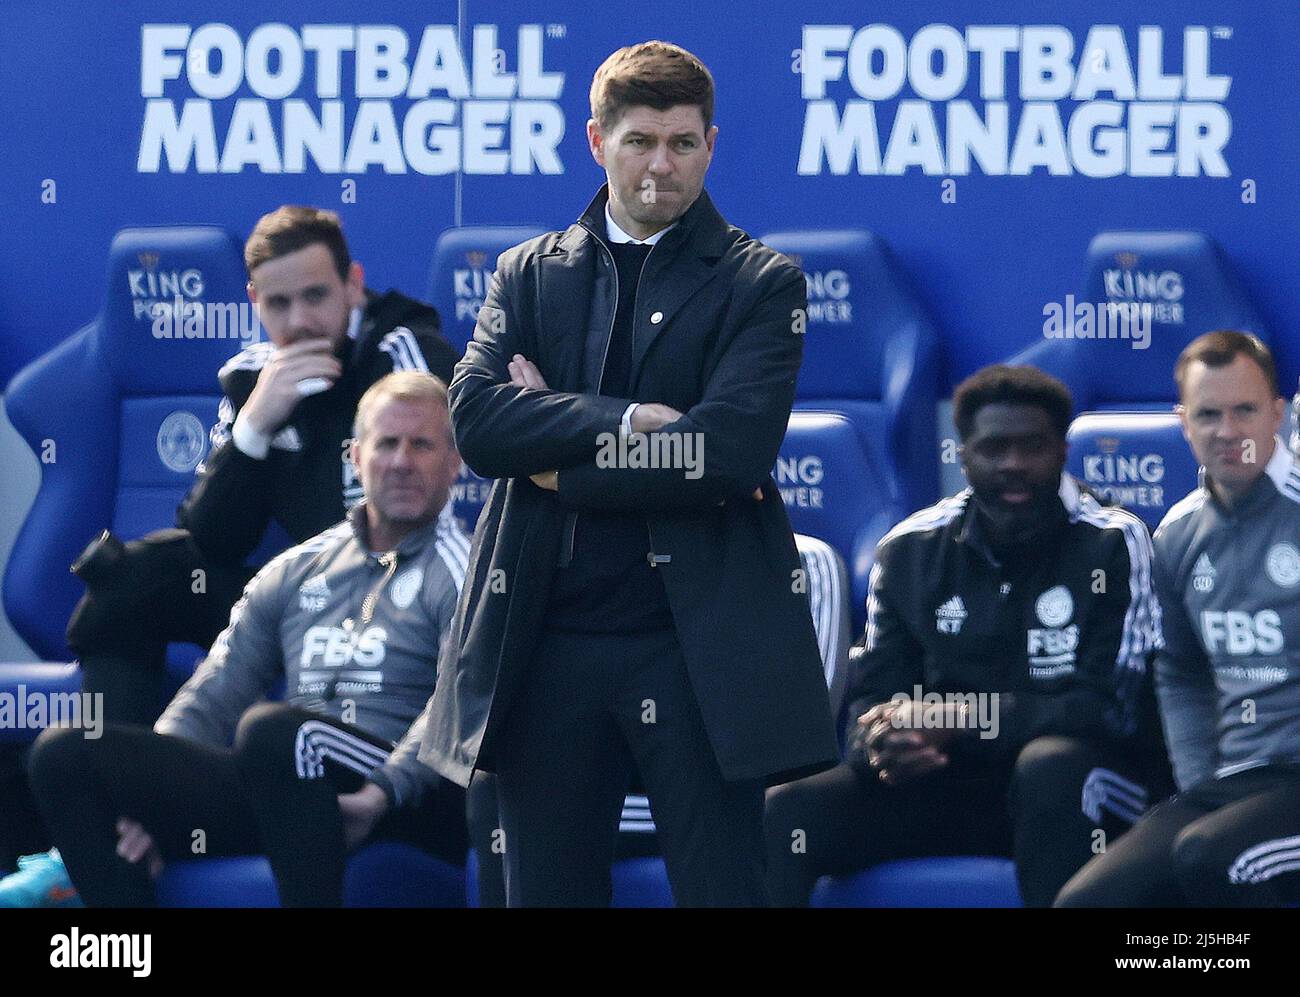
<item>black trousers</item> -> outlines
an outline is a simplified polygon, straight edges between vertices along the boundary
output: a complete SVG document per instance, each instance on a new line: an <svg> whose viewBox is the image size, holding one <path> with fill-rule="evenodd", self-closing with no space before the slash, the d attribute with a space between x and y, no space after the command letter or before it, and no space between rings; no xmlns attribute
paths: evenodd
<svg viewBox="0 0 1300 997"><path fill-rule="evenodd" d="M475 772L466 797L467 819L471 847L475 850L478 862L478 901L480 908L506 907L504 852L504 833L501 827L495 774L480 770ZM657 834L647 830L639 820L625 831L621 826L616 839L614 854L616 860L623 859L662 856ZM644 794L644 787L635 773L632 780L632 792Z"/></svg>
<svg viewBox="0 0 1300 997"><path fill-rule="evenodd" d="M1004 855L1014 857L1021 894L1027 906L1049 906L1063 883L1091 857L1097 842L1113 839L1144 809L1150 794L1109 751L1081 739L1054 736L1037 738L1022 748L1011 765L953 766L899 786L886 786L870 771L843 763L828 771L769 790L766 809L768 887L774 903L785 906L806 906L817 879L824 875L845 875L888 860L941 855Z"/></svg>
<svg viewBox="0 0 1300 997"><path fill-rule="evenodd" d="M205 559L184 529L165 529L119 546L116 541L100 543L103 552L90 558L91 566L79 569L88 589L74 610L67 631L68 644L79 654L84 691L103 694L103 714L109 722L151 725L163 708L165 651L168 643L193 643L206 650L228 622L229 612L256 569L215 565Z"/></svg>
<svg viewBox="0 0 1300 997"><path fill-rule="evenodd" d="M639 771L648 795L676 902L680 905L764 905L767 899L763 880L762 783L724 780L710 745L675 634L671 631L629 635L594 635L544 632L518 695L506 719L497 756L498 792L504 849L507 902L511 906L565 905L604 906L611 898L610 863L614 856L618 822L634 764Z"/></svg>
<svg viewBox="0 0 1300 997"><path fill-rule="evenodd" d="M1210 779L1161 804L1112 847L1092 860L1067 883L1055 903L1062 907L1199 906L1273 906L1300 898L1300 766L1274 766L1248 770L1223 779Z"/></svg>
<svg viewBox="0 0 1300 997"><path fill-rule="evenodd" d="M166 645L172 642L196 644L206 650L228 622L229 613L255 569L217 566L207 563L184 530L167 528L126 543L100 542L91 566L81 570L88 589L73 611L66 638L79 657L83 691L102 695L102 719L113 723L151 726L164 707ZM26 745L0 744L0 874L10 869L18 855L50 848L49 835L38 817L25 771Z"/></svg>
<svg viewBox="0 0 1300 997"><path fill-rule="evenodd" d="M153 886L143 862L132 864L116 855L118 817L132 818L150 833L164 860L265 853L269 858L284 906L340 906L347 853L337 795L360 789L369 770L385 758L393 746L355 727L285 704L260 704L246 712L239 725L233 752L217 750L131 725L106 725L100 738L91 741L74 729L46 730L34 745L29 763L33 789L48 827L84 902L90 906L149 906L155 902ZM455 864L463 864L467 845L463 789L441 779L418 807L390 810L366 840L404 840Z"/></svg>

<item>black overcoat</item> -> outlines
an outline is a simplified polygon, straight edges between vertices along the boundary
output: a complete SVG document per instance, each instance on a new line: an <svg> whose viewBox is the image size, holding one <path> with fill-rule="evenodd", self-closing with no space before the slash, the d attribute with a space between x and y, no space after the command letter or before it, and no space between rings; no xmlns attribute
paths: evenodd
<svg viewBox="0 0 1300 997"><path fill-rule="evenodd" d="M452 419L461 456L477 474L498 479L478 522L457 613L443 653L421 758L444 776L465 786L474 768L494 769L493 751L539 634L553 571L570 555L575 516L594 508L644 512L692 685L721 771L727 779L760 778L772 783L832 765L839 757L820 659L788 516L770 473L786 428L802 353L806 289L802 273L791 261L728 224L703 192L647 258L636 298L631 400L581 392L598 381L617 303L616 270L604 242L607 189L603 188L577 223L503 252L466 352L449 387ZM685 414L663 432L700 434L699 474L688 477L683 468L610 467L604 458L630 401L665 403ZM549 389L513 387L507 365L516 352L535 362ZM537 487L529 475L558 469L558 492Z"/></svg>

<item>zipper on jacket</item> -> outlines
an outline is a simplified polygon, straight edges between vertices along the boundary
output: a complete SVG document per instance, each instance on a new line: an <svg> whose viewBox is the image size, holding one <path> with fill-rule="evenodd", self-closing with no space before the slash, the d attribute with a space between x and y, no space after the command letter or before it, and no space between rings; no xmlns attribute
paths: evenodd
<svg viewBox="0 0 1300 997"><path fill-rule="evenodd" d="M373 618L380 594L383 588L394 575L398 560L397 552L393 550L379 555L377 559L379 564L385 567L385 572L377 584L372 588L363 601L360 616L360 626L365 627Z"/></svg>
<svg viewBox="0 0 1300 997"><path fill-rule="evenodd" d="M596 394L600 395L607 366L608 352L616 321L620 287L617 265L609 248L592 228L581 226L593 237L606 257L614 277L615 289L615 306L610 322L603 353ZM579 514L575 511L569 514L567 536L561 548L558 565L566 568L572 561L576 536L576 526ZM635 291L638 296L641 280L649 259L658 243L656 241L650 248L638 273ZM632 339L633 353L635 356L635 312L632 314Z"/></svg>
<svg viewBox="0 0 1300 997"><path fill-rule="evenodd" d="M359 630L363 630L373 618L382 589L394 575L398 561L397 551L392 550L377 556L377 562L385 568L385 572L377 584L373 585L362 601L359 617L359 624L350 616L341 622L342 629L350 635ZM337 670L329 681L327 688L323 692L322 701L327 703L335 699L338 676Z"/></svg>

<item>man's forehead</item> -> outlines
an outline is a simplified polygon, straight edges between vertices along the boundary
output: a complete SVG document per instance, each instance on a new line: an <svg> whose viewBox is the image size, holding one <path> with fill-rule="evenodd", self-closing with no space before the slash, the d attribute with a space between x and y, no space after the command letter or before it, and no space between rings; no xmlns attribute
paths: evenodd
<svg viewBox="0 0 1300 997"><path fill-rule="evenodd" d="M613 129L625 132L636 131L666 134L689 133L702 134L704 129L703 115L699 105L686 104L674 106L664 110L660 110L644 105L634 105L625 109Z"/></svg>
<svg viewBox="0 0 1300 997"><path fill-rule="evenodd" d="M1050 415L1040 406L1027 403L1011 403L999 402L985 405L977 411L973 420L972 435L1008 437L1039 435L1046 430L1052 430Z"/></svg>
<svg viewBox="0 0 1300 997"><path fill-rule="evenodd" d="M1231 363L1214 367L1197 360L1189 364L1184 382L1185 392L1184 404L1189 406L1210 407L1271 400L1271 391L1265 373L1248 357L1238 354Z"/></svg>
<svg viewBox="0 0 1300 997"><path fill-rule="evenodd" d="M373 432L386 435L431 435L441 430L449 417L445 406L432 400L409 399L390 396L377 401L366 419Z"/></svg>
<svg viewBox="0 0 1300 997"><path fill-rule="evenodd" d="M339 283L340 279L336 270L333 256L324 244L315 243L267 261L255 268L250 276L253 284L261 293L287 293L310 285Z"/></svg>

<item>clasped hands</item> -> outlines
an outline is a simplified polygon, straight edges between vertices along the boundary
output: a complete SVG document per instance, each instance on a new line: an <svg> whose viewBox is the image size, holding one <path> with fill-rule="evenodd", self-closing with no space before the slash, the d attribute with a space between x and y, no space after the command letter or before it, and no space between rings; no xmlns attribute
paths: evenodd
<svg viewBox="0 0 1300 997"><path fill-rule="evenodd" d="M963 731L963 719L953 709L941 727L923 726L923 705L916 701L891 701L876 705L858 717L856 727L851 737L852 749L865 759L881 781L891 786L903 784L945 767L950 759L944 748Z"/></svg>
<svg viewBox="0 0 1300 997"><path fill-rule="evenodd" d="M681 418L683 413L668 405L659 403L638 403L631 416L631 432L636 433L654 432ZM520 354L515 354L507 365L513 386L544 390L549 389L546 381L535 364ZM530 479L539 487L551 491L558 491L558 470L551 470L531 475ZM757 502L763 499L761 488L754 488L753 497Z"/></svg>

